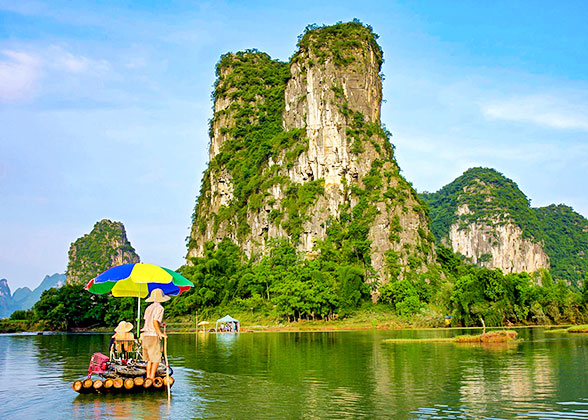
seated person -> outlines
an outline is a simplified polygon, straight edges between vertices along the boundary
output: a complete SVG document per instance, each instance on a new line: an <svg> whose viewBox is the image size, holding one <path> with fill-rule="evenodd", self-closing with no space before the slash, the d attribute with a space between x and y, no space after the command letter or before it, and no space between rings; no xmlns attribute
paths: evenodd
<svg viewBox="0 0 588 420"><path fill-rule="evenodd" d="M133 324L122 320L114 330L115 332L111 339L110 350L112 352L122 353L126 355L126 353L131 351L135 351L134 344L135 336L131 331L133 328Z"/></svg>

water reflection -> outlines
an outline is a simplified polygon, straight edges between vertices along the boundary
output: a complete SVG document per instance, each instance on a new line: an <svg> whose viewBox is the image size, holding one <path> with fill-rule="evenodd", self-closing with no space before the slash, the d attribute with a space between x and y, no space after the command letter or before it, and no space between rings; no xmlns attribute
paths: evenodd
<svg viewBox="0 0 588 420"><path fill-rule="evenodd" d="M170 405L164 392L109 395L79 395L71 390L71 382L86 373L91 353L107 348L109 335L0 336L0 418L50 418L183 418L258 419L289 418L322 419L371 418L588 418L588 380L584 372L588 361L587 338L553 333L546 336L541 329L525 329L520 332L525 340L517 344L483 346L433 342L423 343L387 343L382 340L390 338L446 337L460 332L448 331L374 331L335 333L264 333L171 335L167 350L177 378Z"/></svg>
<svg viewBox="0 0 588 420"><path fill-rule="evenodd" d="M93 419L97 420L111 418L125 419L142 418L152 418L157 419L170 417L171 411L171 403L163 402L158 394L155 399L151 394L107 395L98 396L94 395L80 395L75 398L72 404L72 415L76 418Z"/></svg>

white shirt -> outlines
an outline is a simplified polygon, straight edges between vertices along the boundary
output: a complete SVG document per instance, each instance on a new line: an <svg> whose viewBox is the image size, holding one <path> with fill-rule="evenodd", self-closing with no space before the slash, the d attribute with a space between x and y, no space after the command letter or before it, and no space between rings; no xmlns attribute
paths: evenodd
<svg viewBox="0 0 588 420"><path fill-rule="evenodd" d="M164 310L163 306L158 302L153 302L145 311L144 318L145 322L144 326L141 331L143 332L143 336L158 336L152 321L157 321L161 323L163 318Z"/></svg>

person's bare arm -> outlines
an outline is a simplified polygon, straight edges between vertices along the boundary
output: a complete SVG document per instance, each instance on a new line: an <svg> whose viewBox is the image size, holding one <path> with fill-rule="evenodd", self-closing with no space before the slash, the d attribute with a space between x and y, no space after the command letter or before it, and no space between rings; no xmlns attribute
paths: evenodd
<svg viewBox="0 0 588 420"><path fill-rule="evenodd" d="M159 321L155 320L153 320L153 325L156 331L156 332L160 338L167 338L167 335L161 332L160 325Z"/></svg>

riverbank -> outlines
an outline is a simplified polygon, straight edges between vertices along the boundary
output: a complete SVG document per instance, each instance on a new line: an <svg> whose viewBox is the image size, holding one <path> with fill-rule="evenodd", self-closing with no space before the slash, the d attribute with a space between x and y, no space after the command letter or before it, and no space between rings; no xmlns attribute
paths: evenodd
<svg viewBox="0 0 588 420"><path fill-rule="evenodd" d="M314 331L333 331L370 330L424 329L469 328L448 324L442 315L432 313L416 315L410 318L404 318L388 311L377 309L373 309L354 312L346 317L327 320L301 320L293 322L286 322L282 319L248 313L231 312L231 315L240 320L241 332L268 332L281 331L285 332ZM207 321L206 330L215 328L216 320L227 314L214 313L204 317L192 316L166 320L168 332L188 333L204 330L197 324L202 321ZM44 323L22 320L0 319L0 333L34 332L51 330ZM107 327L90 326L86 328L77 328L69 332L111 332L113 328ZM497 327L502 328L525 327L531 326L556 328L561 331L567 331L571 324L565 324L557 326L549 325L512 325ZM588 332L588 326L583 325L579 326L573 326L574 330L568 332ZM476 326L469 329L479 329L483 326Z"/></svg>
<svg viewBox="0 0 588 420"><path fill-rule="evenodd" d="M259 323L241 326L240 333L281 332L334 332L368 330L400 330L407 329L430 330L445 329L478 330L482 328L481 326L472 327L450 326L417 326L392 322L359 322L355 320L344 320L340 321L301 321L289 323L269 323L265 324ZM41 332L51 331L38 324L29 325L25 323L6 320L0 320L0 333ZM567 325L527 325L492 327L486 329L491 330L522 327L551 328L545 332L588 333L588 326L573 326ZM202 332L203 328L196 328L197 324L193 322L171 321L166 328L169 333L191 333ZM96 333L111 333L113 328L105 327L96 328L79 328L61 332Z"/></svg>

